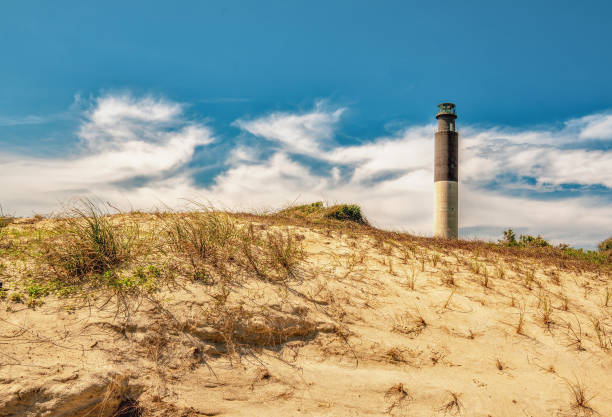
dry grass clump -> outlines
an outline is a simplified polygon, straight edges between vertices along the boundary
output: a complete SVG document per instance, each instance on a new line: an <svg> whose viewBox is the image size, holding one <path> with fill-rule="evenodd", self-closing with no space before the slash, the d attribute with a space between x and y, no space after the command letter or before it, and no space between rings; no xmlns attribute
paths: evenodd
<svg viewBox="0 0 612 417"><path fill-rule="evenodd" d="M192 277L197 280L205 281L212 281L215 277L214 275L226 276L230 273L229 266L238 250L240 240L238 226L228 214L207 210L197 212L164 216L164 227L165 243L168 249L182 259L186 259L191 268Z"/></svg>
<svg viewBox="0 0 612 417"><path fill-rule="evenodd" d="M145 411L143 406L139 402L135 400L130 398L126 398L121 401L112 417L140 417L144 415Z"/></svg>
<svg viewBox="0 0 612 417"><path fill-rule="evenodd" d="M582 330L582 326L577 316L575 316L576 322L576 326L573 326L571 322L567 321L567 330L566 334L569 340L568 346L575 347L578 351L582 351L586 350L583 345L584 335Z"/></svg>
<svg viewBox="0 0 612 417"><path fill-rule="evenodd" d="M395 316L392 322L392 326L391 330L394 332L404 334L410 337L414 337L419 335L427 326L427 324L425 320L421 314L413 315L407 312L402 313Z"/></svg>
<svg viewBox="0 0 612 417"><path fill-rule="evenodd" d="M253 273L260 279L275 281L297 278L299 270L298 266L303 258L303 252L299 238L289 231L283 233L279 231L264 231L263 228L252 223L240 224L232 217L225 213L204 209L196 212L183 214L172 214L165 219L165 233L169 250L180 258L186 259L191 268L191 276L195 279L211 284L218 280L229 282L244 274Z"/></svg>
<svg viewBox="0 0 612 417"><path fill-rule="evenodd" d="M496 275L498 279L502 280L505 279L506 275L506 272L504 266L500 263L498 263L495 268Z"/></svg>
<svg viewBox="0 0 612 417"><path fill-rule="evenodd" d="M539 311L538 314L539 318L543 326L549 329L554 323L552 316L553 310L551 302L549 297L544 296L539 299L538 307Z"/></svg>
<svg viewBox="0 0 612 417"><path fill-rule="evenodd" d="M399 383L394 385L385 392L385 399L390 402L385 412L391 414L395 408L401 408L404 404L406 402L412 401L414 398L404 386L402 383Z"/></svg>
<svg viewBox="0 0 612 417"><path fill-rule="evenodd" d="M519 307L519 317L518 322L516 328L516 333L522 335L524 334L525 313L525 306L524 304Z"/></svg>
<svg viewBox="0 0 612 417"><path fill-rule="evenodd" d="M133 222L126 224L119 224L111 220L109 214L100 209L92 201L81 201L78 205L69 210L66 217L59 220L59 224L53 229L51 238L41 241L45 261L58 277L67 282L77 281L90 274L102 274L115 268L130 260L133 256L136 243L140 236L138 225Z"/></svg>
<svg viewBox="0 0 612 417"><path fill-rule="evenodd" d="M548 271L547 274L551 279L551 280L554 285L561 286L561 280L559 272L556 270L550 270L552 271Z"/></svg>
<svg viewBox="0 0 612 417"><path fill-rule="evenodd" d="M448 391L450 397L448 401L444 405L437 410L442 411L446 414L447 413L454 415L460 414L464 408L460 400L461 394L456 393L451 391Z"/></svg>
<svg viewBox="0 0 612 417"><path fill-rule="evenodd" d="M298 237L289 232L285 233L275 231L266 233L264 239L264 253L269 267L274 272L267 274L277 280L293 279L298 277L300 263L304 258L304 253Z"/></svg>
<svg viewBox="0 0 612 417"><path fill-rule="evenodd" d="M129 410L132 412L128 414L128 409L131 409L131 406L137 403L124 399L128 385L128 378L120 374L116 374L108 379L103 396L101 397L101 401L90 408L88 414L97 415L109 415L110 412L113 417L118 416L138 416L137 410Z"/></svg>
<svg viewBox="0 0 612 417"><path fill-rule="evenodd" d="M425 255L421 253L420 255L417 255L417 258L420 263L421 267L421 272L425 272L425 268L427 260L426 256Z"/></svg>
<svg viewBox="0 0 612 417"><path fill-rule="evenodd" d="M441 259L441 255L439 253L435 253L431 255L430 259L432 267L436 268Z"/></svg>
<svg viewBox="0 0 612 417"><path fill-rule="evenodd" d="M290 232L282 233L277 231L261 233L257 231L253 224L249 224L241 232L240 236L241 260L239 258L239 264L252 271L255 275L261 279L272 281L281 281L296 278L299 272L299 264L304 257L304 254L299 239Z"/></svg>
<svg viewBox="0 0 612 417"><path fill-rule="evenodd" d="M481 271L484 266L481 262L476 261L478 260L473 260L475 261L470 262L469 267L470 265L470 270L475 274L477 275L481 273Z"/></svg>
<svg viewBox="0 0 612 417"><path fill-rule="evenodd" d="M612 347L612 339L607 333L606 328L599 318L595 317L591 317L591 321L592 325L597 337L599 346L603 349L606 350Z"/></svg>
<svg viewBox="0 0 612 417"><path fill-rule="evenodd" d="M568 381L567 382L572 398L571 406L573 410L579 413L583 416L590 416L594 414L598 414L590 405L590 401L595 397L594 395L590 396L588 395L587 390L584 384L576 379L576 382L572 383Z"/></svg>
<svg viewBox="0 0 612 417"><path fill-rule="evenodd" d="M482 277L481 284L484 288L488 289L492 287L491 286L489 275L486 266L483 266L482 273Z"/></svg>
<svg viewBox="0 0 612 417"><path fill-rule="evenodd" d="M444 268L442 271L443 276L442 277L442 283L450 287L456 287L455 272L450 268Z"/></svg>
<svg viewBox="0 0 612 417"><path fill-rule="evenodd" d="M416 245L414 243L410 242L406 242L400 245L400 249L402 261L406 265L410 259L416 257L417 249Z"/></svg>
<svg viewBox="0 0 612 417"><path fill-rule="evenodd" d="M535 275L535 268L529 268L525 271L524 280L524 285L528 290L532 290L533 289L533 285L536 280Z"/></svg>
<svg viewBox="0 0 612 417"><path fill-rule="evenodd" d="M402 363L406 362L406 360L404 356L403 351L400 347L394 346L393 346L385 352L384 356L389 362L396 363Z"/></svg>
<svg viewBox="0 0 612 417"><path fill-rule="evenodd" d="M407 275L406 285L409 289L414 291L416 286L417 276L417 272L416 268L413 264L409 269L408 276Z"/></svg>

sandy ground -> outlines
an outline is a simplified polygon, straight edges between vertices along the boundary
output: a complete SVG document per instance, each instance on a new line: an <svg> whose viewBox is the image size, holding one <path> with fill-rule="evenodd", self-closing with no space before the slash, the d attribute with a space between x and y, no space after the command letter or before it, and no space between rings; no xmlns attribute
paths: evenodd
<svg viewBox="0 0 612 417"><path fill-rule="evenodd" d="M8 300L0 301L0 416L242 416L446 416L541 416L612 415L612 354L610 348L612 301L604 307L606 290L612 283L608 274L568 270L494 255L463 252L444 253L416 246L407 251L367 236L294 228L302 237L306 256L299 278L283 285L248 279L235 288L224 308L215 308L218 288L190 282L164 289L149 299L131 300L129 318L119 301L99 295L86 300L46 298L44 305L34 308ZM586 402L578 406L573 390L584 389ZM223 325L211 326L211 317L221 320Z"/></svg>

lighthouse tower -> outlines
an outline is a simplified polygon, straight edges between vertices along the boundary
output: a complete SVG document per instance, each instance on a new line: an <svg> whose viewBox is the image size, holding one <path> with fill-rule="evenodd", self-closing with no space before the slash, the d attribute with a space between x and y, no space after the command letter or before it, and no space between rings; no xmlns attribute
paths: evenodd
<svg viewBox="0 0 612 417"><path fill-rule="evenodd" d="M455 121L457 117L455 103L440 103L438 107L436 118L438 122L437 130L435 134L434 171L434 190L435 194L434 215L434 236L444 238L458 238L458 135L455 125Z"/></svg>

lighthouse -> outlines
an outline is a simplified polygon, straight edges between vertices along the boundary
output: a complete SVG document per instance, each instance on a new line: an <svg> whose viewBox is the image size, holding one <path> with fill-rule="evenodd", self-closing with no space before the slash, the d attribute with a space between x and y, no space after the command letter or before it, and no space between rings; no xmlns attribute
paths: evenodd
<svg viewBox="0 0 612 417"><path fill-rule="evenodd" d="M436 116L438 122L435 134L434 153L434 191L435 195L434 208L434 236L444 238L458 238L458 134L455 124L457 117L455 104L446 102L438 105Z"/></svg>

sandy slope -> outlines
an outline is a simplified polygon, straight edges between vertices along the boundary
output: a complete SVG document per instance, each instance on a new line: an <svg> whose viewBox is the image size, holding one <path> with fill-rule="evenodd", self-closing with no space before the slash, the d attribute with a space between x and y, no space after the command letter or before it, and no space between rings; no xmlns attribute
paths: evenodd
<svg viewBox="0 0 612 417"><path fill-rule="evenodd" d="M394 415L419 416L457 415L476 416L572 416L593 413L612 417L612 356L608 342L612 328L612 306L603 306L606 287L612 286L609 275L560 269L529 261L458 251L445 253L417 246L407 249L360 234L293 228L302 237L306 255L299 277L284 285L249 279L234 287L225 306L218 308L219 286L185 282L166 288L149 299L131 300L129 318L116 299L100 295L87 301L47 298L45 304L34 309L7 299L0 304L0 416L58 416L161 415L330 416ZM575 406L571 387L584 386L590 409ZM592 320L598 319L607 336L599 341ZM524 321L521 333L516 332L522 310ZM417 278L414 291L408 286L410 276ZM489 279L488 288L483 285L485 274ZM549 321L543 320L549 304ZM235 338L228 346L227 334ZM525 280L533 269L533 280ZM118 413L118 407L132 410Z"/></svg>

